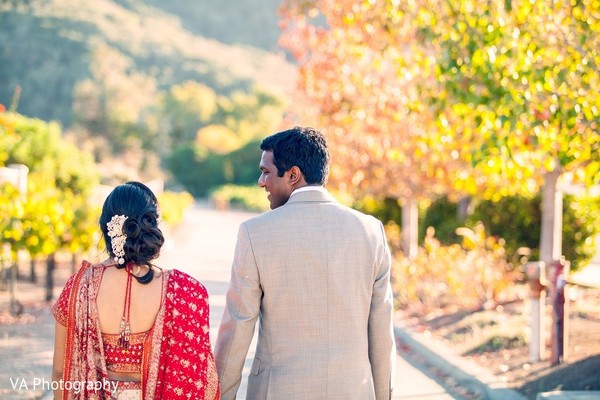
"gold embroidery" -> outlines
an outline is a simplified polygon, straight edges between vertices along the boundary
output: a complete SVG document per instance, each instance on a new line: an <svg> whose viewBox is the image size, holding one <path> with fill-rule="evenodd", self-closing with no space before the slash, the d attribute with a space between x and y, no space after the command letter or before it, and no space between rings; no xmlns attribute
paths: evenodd
<svg viewBox="0 0 600 400"><path fill-rule="evenodd" d="M139 364L119 363L107 363L107 367L108 371L120 373L140 373L141 371L141 367Z"/></svg>
<svg viewBox="0 0 600 400"><path fill-rule="evenodd" d="M154 329L145 346L148 352L145 369L149 372L148 373L145 384L146 392L143 398L154 398L153 388L156 388L158 371L165 369L164 365L159 365L162 340L163 339L162 334L164 327L165 305L169 294L167 292L168 283L171 271L164 271L162 285L163 283L162 290L165 295L163 297L160 310L155 321Z"/></svg>
<svg viewBox="0 0 600 400"><path fill-rule="evenodd" d="M116 390L112 391L111 398L113 400L142 400L142 386L141 382L133 382L115 381L111 381L111 384L116 384Z"/></svg>
<svg viewBox="0 0 600 400"><path fill-rule="evenodd" d="M213 357L209 356L207 368L206 384L205 391L205 400L211 400L216 399L219 383L215 362Z"/></svg>
<svg viewBox="0 0 600 400"><path fill-rule="evenodd" d="M130 334L130 346L143 344L147 336L150 331L145 332ZM117 346L118 342L119 334L107 334L101 333L102 339L105 345Z"/></svg>
<svg viewBox="0 0 600 400"><path fill-rule="evenodd" d="M135 373L140 373L142 368L143 351L144 351L143 345L149 331L138 333L130 335L130 345L128 349L121 348L118 344L119 334L101 334L103 342L107 369L112 372Z"/></svg>

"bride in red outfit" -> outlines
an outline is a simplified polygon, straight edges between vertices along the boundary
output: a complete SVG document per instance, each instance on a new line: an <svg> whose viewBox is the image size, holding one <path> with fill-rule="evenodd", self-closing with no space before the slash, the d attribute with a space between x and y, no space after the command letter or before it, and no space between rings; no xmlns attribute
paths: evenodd
<svg viewBox="0 0 600 400"><path fill-rule="evenodd" d="M165 239L158 226L158 206L156 197L146 186L138 182L129 182L115 188L105 201L100 218L100 225L110 258L99 264L94 264L84 261L80 270L69 279L52 310L57 322L56 327L53 372L54 399L113 399L117 400L144 399L220 399L219 386L209 336L209 311L207 290L197 280L179 270L163 270L150 263L158 256Z"/></svg>

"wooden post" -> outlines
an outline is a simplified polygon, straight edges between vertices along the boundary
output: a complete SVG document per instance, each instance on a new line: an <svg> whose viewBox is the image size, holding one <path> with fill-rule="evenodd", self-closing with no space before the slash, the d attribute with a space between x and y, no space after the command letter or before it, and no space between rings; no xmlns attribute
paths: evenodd
<svg viewBox="0 0 600 400"><path fill-rule="evenodd" d="M545 290L546 286L545 281L545 263L540 260L535 262L528 262L525 266L530 288L531 318L531 334L529 350L530 358L530 362L536 362L545 359L545 332L544 327L545 303L546 295Z"/></svg>

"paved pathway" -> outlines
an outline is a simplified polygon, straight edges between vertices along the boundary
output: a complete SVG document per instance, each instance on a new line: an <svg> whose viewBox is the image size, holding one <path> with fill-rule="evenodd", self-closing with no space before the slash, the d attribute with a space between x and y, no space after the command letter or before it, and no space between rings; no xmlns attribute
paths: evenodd
<svg viewBox="0 0 600 400"><path fill-rule="evenodd" d="M210 295L211 313L211 337L214 344L225 301L225 294L229 279L231 263L239 224L254 215L246 212L221 212L199 207L195 207L187 213L184 223L168 234L164 250L157 264L169 268L177 268L194 276L205 285ZM25 311L29 316L17 323L4 324L0 320L0 399L29 399L52 398L41 388L41 383L49 380L52 361L53 323L47 305L38 301L44 297L40 287L22 284L20 298L28 306ZM442 386L431 379L416 366L398 356L397 361L396 387L394 399L415 400L442 400L457 399L444 391ZM243 399L245 394L248 373L254 353L252 344L248 355L238 398ZM7 292L0 292L0 313L7 307Z"/></svg>

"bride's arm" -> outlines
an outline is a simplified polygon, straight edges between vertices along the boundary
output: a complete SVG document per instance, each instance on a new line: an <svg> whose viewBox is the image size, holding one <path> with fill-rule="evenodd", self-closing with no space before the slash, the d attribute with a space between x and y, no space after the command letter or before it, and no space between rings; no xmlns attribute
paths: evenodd
<svg viewBox="0 0 600 400"><path fill-rule="evenodd" d="M63 377L63 370L65 354L66 332L66 327L62 325L57 321L55 324L55 338L53 362L52 379L53 382L59 382ZM62 389L63 385L57 384L52 386L58 388L54 390L54 400L62 400Z"/></svg>

